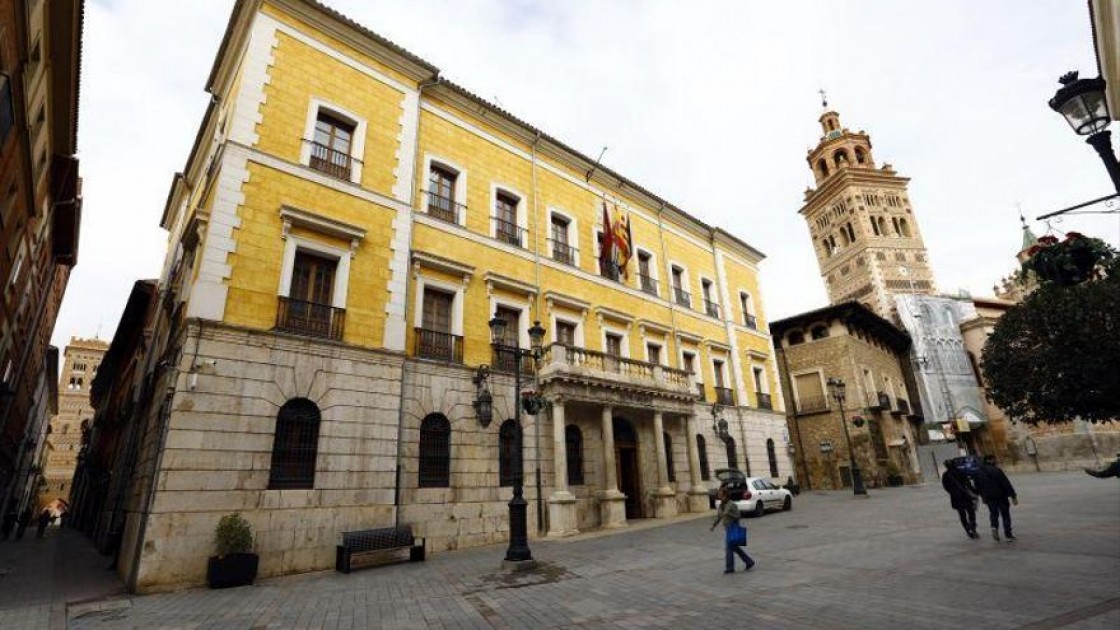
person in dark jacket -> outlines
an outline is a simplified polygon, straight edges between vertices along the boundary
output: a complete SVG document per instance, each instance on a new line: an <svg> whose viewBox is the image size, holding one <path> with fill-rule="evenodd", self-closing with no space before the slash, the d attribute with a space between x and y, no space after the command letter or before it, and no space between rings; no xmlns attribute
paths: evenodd
<svg viewBox="0 0 1120 630"><path fill-rule="evenodd" d="M944 465L946 469L941 478L943 488L950 496L952 508L956 510L967 536L974 539L979 538L976 529L976 501L978 494L971 479L966 475L953 468L951 460L945 460Z"/></svg>
<svg viewBox="0 0 1120 630"><path fill-rule="evenodd" d="M1015 541L1012 531L1009 500L1014 505L1018 504L1016 492L1006 475L996 464L995 456L988 455L984 457L984 462L980 467L976 481L977 488L982 498L987 505L989 510L991 533L994 540L999 541L999 522L1002 515L1004 535L1008 541Z"/></svg>

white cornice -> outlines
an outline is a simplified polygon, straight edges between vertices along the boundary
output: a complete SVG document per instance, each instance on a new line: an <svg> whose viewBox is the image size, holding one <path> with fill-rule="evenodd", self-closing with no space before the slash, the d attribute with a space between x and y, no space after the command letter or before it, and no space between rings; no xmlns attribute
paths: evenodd
<svg viewBox="0 0 1120 630"><path fill-rule="evenodd" d="M596 306L594 309L597 316L601 319L609 319L621 323L630 324L634 322L634 317L626 313L604 306Z"/></svg>
<svg viewBox="0 0 1120 630"><path fill-rule="evenodd" d="M423 251L412 251L412 261L414 266L424 267L451 274L462 276L466 281L473 275L475 268L471 266Z"/></svg>
<svg viewBox="0 0 1120 630"><path fill-rule="evenodd" d="M587 311L590 307L590 303L575 297L554 291L547 291L543 294L545 299L547 308L552 309L554 305L559 307L581 312Z"/></svg>
<svg viewBox="0 0 1120 630"><path fill-rule="evenodd" d="M535 296L537 291L534 285L506 276L491 271L485 273L483 277L487 286L488 293L492 293L494 288L503 289L510 292L530 296Z"/></svg>

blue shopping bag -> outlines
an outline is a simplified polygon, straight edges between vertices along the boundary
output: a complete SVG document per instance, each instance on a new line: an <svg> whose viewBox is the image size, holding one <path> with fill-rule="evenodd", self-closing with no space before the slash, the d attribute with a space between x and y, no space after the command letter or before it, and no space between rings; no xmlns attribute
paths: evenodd
<svg viewBox="0 0 1120 630"><path fill-rule="evenodd" d="M728 545L739 546L745 546L747 543L747 530L735 520L726 530L726 542Z"/></svg>

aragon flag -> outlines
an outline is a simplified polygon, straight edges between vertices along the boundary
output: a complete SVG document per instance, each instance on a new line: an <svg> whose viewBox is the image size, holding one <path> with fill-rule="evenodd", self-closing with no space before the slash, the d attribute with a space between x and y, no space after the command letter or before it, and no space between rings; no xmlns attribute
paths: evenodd
<svg viewBox="0 0 1120 630"><path fill-rule="evenodd" d="M614 269L612 268L614 264L613 259L614 248L613 243L613 230L605 198L602 203L603 213L603 231L600 238L600 253L599 258L601 275L609 277L613 275Z"/></svg>
<svg viewBox="0 0 1120 630"><path fill-rule="evenodd" d="M620 270L625 277L628 277L628 263L632 256L632 240L629 220L628 215L623 215L620 213L614 227L614 238L617 244L619 252L619 264Z"/></svg>

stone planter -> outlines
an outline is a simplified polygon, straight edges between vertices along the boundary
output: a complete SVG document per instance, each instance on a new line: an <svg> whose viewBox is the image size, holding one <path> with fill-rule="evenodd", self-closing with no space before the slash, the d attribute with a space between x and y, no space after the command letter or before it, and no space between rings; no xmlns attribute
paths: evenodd
<svg viewBox="0 0 1120 630"><path fill-rule="evenodd" d="M212 589L217 589L251 585L255 579L258 569L259 555L251 553L239 553L223 556L213 556L208 558L207 575L207 584Z"/></svg>

